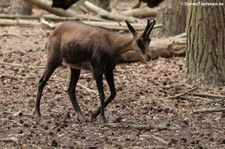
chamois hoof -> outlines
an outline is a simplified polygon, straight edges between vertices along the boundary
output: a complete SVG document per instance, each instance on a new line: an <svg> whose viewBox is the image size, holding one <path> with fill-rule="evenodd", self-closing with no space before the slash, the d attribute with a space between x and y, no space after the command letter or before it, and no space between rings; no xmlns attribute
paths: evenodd
<svg viewBox="0 0 225 149"><path fill-rule="evenodd" d="M91 118L91 122L92 122L96 121L96 119L98 115L97 113L96 115L97 112L98 111L94 112L93 111Z"/></svg>
<svg viewBox="0 0 225 149"><path fill-rule="evenodd" d="M107 121L106 117L102 118L104 117L99 117L92 120L93 121L97 119L97 122L101 124L107 123Z"/></svg>
<svg viewBox="0 0 225 149"><path fill-rule="evenodd" d="M84 122L88 122L88 118L87 120L83 115L84 114L81 114L77 113L76 116L76 120L79 122L83 123Z"/></svg>
<svg viewBox="0 0 225 149"><path fill-rule="evenodd" d="M107 120L105 116L104 117L100 116L98 120L100 123L107 123ZM93 114L92 112L91 122L92 122L96 121L98 114L95 114L98 112L94 112Z"/></svg>
<svg viewBox="0 0 225 149"><path fill-rule="evenodd" d="M42 117L41 116L40 110L39 112L37 109L34 109L32 113L33 113L34 116Z"/></svg>
<svg viewBox="0 0 225 149"><path fill-rule="evenodd" d="M105 117L100 117L100 123L107 123L106 117L104 116Z"/></svg>

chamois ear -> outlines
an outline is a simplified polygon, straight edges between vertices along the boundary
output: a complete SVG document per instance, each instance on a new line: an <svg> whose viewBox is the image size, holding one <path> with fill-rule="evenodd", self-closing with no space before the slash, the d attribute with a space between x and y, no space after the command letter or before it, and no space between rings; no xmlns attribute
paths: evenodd
<svg viewBox="0 0 225 149"><path fill-rule="evenodd" d="M149 28L146 34L148 37L151 32L155 24L155 19L154 18L151 18L147 20L150 22Z"/></svg>
<svg viewBox="0 0 225 149"><path fill-rule="evenodd" d="M145 29L142 35L143 38L146 38L147 37L147 33L149 29L150 25L150 19L147 19L147 24Z"/></svg>
<svg viewBox="0 0 225 149"><path fill-rule="evenodd" d="M136 31L127 20L125 20L126 24L127 24L128 28L133 35L137 35L137 32Z"/></svg>

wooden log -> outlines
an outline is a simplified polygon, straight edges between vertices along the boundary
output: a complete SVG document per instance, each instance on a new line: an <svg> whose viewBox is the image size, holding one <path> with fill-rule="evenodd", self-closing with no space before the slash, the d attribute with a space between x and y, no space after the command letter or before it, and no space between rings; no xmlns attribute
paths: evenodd
<svg viewBox="0 0 225 149"><path fill-rule="evenodd" d="M76 14L76 16L72 17L65 17L57 16L53 14L37 15L20 15L4 14L0 14L0 18L7 19L38 19L42 18L51 20L56 21L62 21L75 20L80 21L78 20L83 20L104 21L104 20L98 17L91 15L80 14Z"/></svg>
<svg viewBox="0 0 225 149"><path fill-rule="evenodd" d="M150 17L155 17L157 13L157 9L155 8L143 7L145 8L139 8L128 10L121 12L121 14L127 16L131 16L139 18Z"/></svg>
<svg viewBox="0 0 225 149"><path fill-rule="evenodd" d="M9 26L7 25L12 25L31 26L39 26L45 24L43 25L48 25L48 28L51 29L55 27L57 25L54 23L50 23L46 21L43 21L43 19L64 20L71 20L71 18L59 17L48 17L42 16L44 17L34 16L26 16L8 15L0 15L0 25ZM128 31L127 25L123 22L107 21L99 21L90 20L86 21L80 21L87 24L103 27L105 27L114 30L124 30ZM137 30L143 30L145 27L145 23L132 23L132 26ZM159 24L157 24L153 27L156 28L161 27L161 25ZM11 19L6 19L6 18L10 18ZM41 21L41 22L39 21L40 19ZM76 17L71 17L74 18Z"/></svg>
<svg viewBox="0 0 225 149"><path fill-rule="evenodd" d="M10 26L14 25L27 26L39 26L42 24L38 21L33 21L35 20L30 21L32 20L20 19L13 20L11 19L0 19L0 25L3 26Z"/></svg>
<svg viewBox="0 0 225 149"><path fill-rule="evenodd" d="M59 16L70 17L74 17L76 14L76 12L71 10L72 9L69 9L66 11L62 9L56 8L52 8L50 3L48 1L40 0L26 0L26 1L31 3L36 6L45 10L49 12Z"/></svg>
<svg viewBox="0 0 225 149"><path fill-rule="evenodd" d="M136 22L139 20L133 17L130 17L124 16L120 14L111 13L93 4L88 1L84 1L86 2L84 3L87 8L92 11L96 13L100 16L104 18L106 18L112 20L120 21L124 21L125 19L130 22Z"/></svg>
<svg viewBox="0 0 225 149"><path fill-rule="evenodd" d="M163 57L167 58L175 56L183 56L185 55L186 47L186 38L182 38L175 36L176 37L172 37L159 40L153 41L151 42L150 46L149 55L151 58L152 59L157 59L159 57Z"/></svg>

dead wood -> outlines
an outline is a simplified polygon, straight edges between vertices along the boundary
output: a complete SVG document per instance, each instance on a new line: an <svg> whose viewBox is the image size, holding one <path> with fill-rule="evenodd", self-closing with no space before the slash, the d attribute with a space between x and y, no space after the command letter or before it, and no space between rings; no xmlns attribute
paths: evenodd
<svg viewBox="0 0 225 149"><path fill-rule="evenodd" d="M186 34L184 32L183 34L176 36L164 39L154 41L154 42L152 41L150 45L150 49L149 54L152 59L157 59L159 57L163 57L167 58L175 56L183 56L185 55L186 47L186 38L185 38L182 36Z"/></svg>
<svg viewBox="0 0 225 149"><path fill-rule="evenodd" d="M208 109L202 109L193 111L192 114L201 113L207 113L220 112L225 112L225 108L210 108Z"/></svg>
<svg viewBox="0 0 225 149"><path fill-rule="evenodd" d="M43 69L46 67L42 66L34 66L22 64L9 63L5 62L0 62L0 65L5 65L9 66L22 68L27 69L27 68L38 69Z"/></svg>
<svg viewBox="0 0 225 149"><path fill-rule="evenodd" d="M79 83L77 83L77 87L78 86L81 88L85 89L88 93L93 94L97 94L97 91L91 89ZM60 82L64 82L68 81L63 78L54 76L55 79L53 80L62 81Z"/></svg>
<svg viewBox="0 0 225 149"><path fill-rule="evenodd" d="M79 83L77 83L77 87L78 86L84 89L88 92L94 94L98 95L97 94L97 91L91 89Z"/></svg>
<svg viewBox="0 0 225 149"><path fill-rule="evenodd" d="M92 25L104 27L114 30L123 30L128 31L128 30L127 26L125 22L121 22L107 21L102 22L98 21L81 21L84 23ZM134 28L139 31L144 29L145 27L145 23L131 23ZM161 24L157 24L154 27L154 28L158 28L162 26Z"/></svg>
<svg viewBox="0 0 225 149"><path fill-rule="evenodd" d="M155 126L149 125L140 125L130 124L114 123L107 123L103 125L105 125L105 126L113 128L121 128L130 129L134 129L142 131L147 131L156 130L161 131L169 129L166 127Z"/></svg>
<svg viewBox="0 0 225 149"><path fill-rule="evenodd" d="M67 17L57 16L52 14L38 15L20 15L4 14L0 14L0 18L5 19L32 19L30 20L34 19L39 20L41 18L47 19L55 21L62 21L75 20L79 21L80 20L89 20L100 21L104 21L104 20L98 17L91 15L80 14L76 14L76 16L71 17Z"/></svg>
<svg viewBox="0 0 225 149"><path fill-rule="evenodd" d="M9 137L7 138L0 138L0 142L10 143L14 142L12 143L18 143L18 138L14 137Z"/></svg>
<svg viewBox="0 0 225 149"><path fill-rule="evenodd" d="M48 1L40 0L25 0L30 3L31 3L36 6L45 10L49 12L59 16L70 17L74 17L76 14L76 12L72 10L69 9L66 11L62 9L56 8L52 8L50 3Z"/></svg>
<svg viewBox="0 0 225 149"><path fill-rule="evenodd" d="M127 16L131 16L139 18L150 17L155 17L157 13L157 9L153 9L148 7L143 7L145 8L139 8L128 10L121 12L122 15Z"/></svg>
<svg viewBox="0 0 225 149"><path fill-rule="evenodd" d="M138 137L143 138L154 140L156 140L158 142L163 144L164 145L168 145L169 143L169 142L161 138L154 135L141 135Z"/></svg>
<svg viewBox="0 0 225 149"><path fill-rule="evenodd" d="M33 116L33 114L27 113L21 112L23 111L13 112L8 111L4 111L0 114L5 115L11 115L15 117L20 116L29 116L27 117Z"/></svg>
<svg viewBox="0 0 225 149"><path fill-rule="evenodd" d="M87 8L92 11L96 13L100 16L104 18L106 18L112 20L120 21L124 21L125 19L130 22L137 22L137 19L136 18L124 16L120 14L111 13L93 4L88 1L84 1L86 2L84 3Z"/></svg>
<svg viewBox="0 0 225 149"><path fill-rule="evenodd" d="M42 24L38 21L31 20L33 21L29 20L21 19L11 20L13 19L0 19L0 25L4 26L4 25L8 26L11 25L9 26L13 25L26 26L39 26Z"/></svg>
<svg viewBox="0 0 225 149"><path fill-rule="evenodd" d="M2 33L4 34L0 34L0 37L11 36L20 37L22 36L17 34L11 33Z"/></svg>
<svg viewBox="0 0 225 149"><path fill-rule="evenodd" d="M187 91L183 93L173 96L169 97L170 99L174 99L179 98L188 94L196 90L197 89L198 89L197 85L196 87L194 87Z"/></svg>
<svg viewBox="0 0 225 149"><path fill-rule="evenodd" d="M54 28L57 24L58 23L51 23L45 20L45 17L41 18L43 17L37 18L39 17L30 17L32 18L22 19L0 19L0 25L7 26L11 25L26 26L39 26L44 25L48 27L48 29L50 29ZM127 31L128 29L125 23L123 22L105 21L94 21L91 20L87 21L80 21L87 24L103 27L105 27L114 30L125 30ZM132 23L132 26L135 27L136 30L144 30L142 29L146 26L142 23ZM157 24L153 27L156 28L161 27L161 25L159 24ZM55 17L51 19L60 19L60 17ZM70 19L62 18L61 19L62 20L68 20ZM46 17L46 19L50 19L50 17ZM35 19L32 19L33 18Z"/></svg>
<svg viewBox="0 0 225 149"><path fill-rule="evenodd" d="M205 98L216 98L225 99L225 96L219 95L210 94L200 93L193 93L193 96L197 96Z"/></svg>

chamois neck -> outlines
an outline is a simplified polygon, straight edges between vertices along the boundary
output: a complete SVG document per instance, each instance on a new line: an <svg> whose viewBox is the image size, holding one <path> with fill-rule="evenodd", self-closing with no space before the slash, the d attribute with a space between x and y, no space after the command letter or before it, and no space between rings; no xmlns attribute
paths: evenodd
<svg viewBox="0 0 225 149"><path fill-rule="evenodd" d="M133 35L128 33L126 34L117 34L115 38L114 36L114 45L115 49L114 47L115 55L118 56L119 56L124 53L133 49L132 48Z"/></svg>

